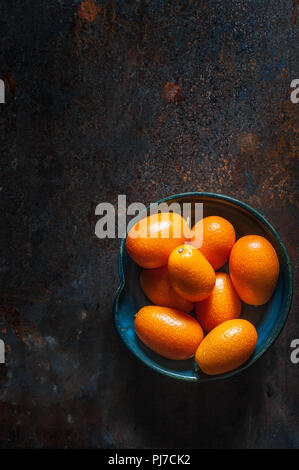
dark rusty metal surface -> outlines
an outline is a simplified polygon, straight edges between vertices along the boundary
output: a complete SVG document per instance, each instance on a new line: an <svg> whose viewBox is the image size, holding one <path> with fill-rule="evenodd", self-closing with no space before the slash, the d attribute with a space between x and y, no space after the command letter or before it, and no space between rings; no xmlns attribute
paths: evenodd
<svg viewBox="0 0 299 470"><path fill-rule="evenodd" d="M7 347L6 366L0 365L0 447L171 447L246 447L298 447L298 367L290 362L290 343L298 334L298 254L298 106L290 102L290 81L298 76L298 26L296 22L297 1L194 1L145 0L86 2L59 0L49 2L18 0L11 2L1 1L0 29L1 43L0 76L5 79L7 103L0 105L1 153L1 305L0 330ZM116 204L118 194L127 194L128 202L139 201L147 204L171 194L193 190L223 193L245 201L266 215L282 237L291 256L295 275L295 296L291 313L283 332L271 350L249 370L229 380L200 386L178 383L153 373L132 357L116 335L112 320L112 301L118 283L117 262L119 240L98 240L94 234L96 205L104 200ZM170 103L163 95L163 87L170 81L181 88L181 98Z"/></svg>

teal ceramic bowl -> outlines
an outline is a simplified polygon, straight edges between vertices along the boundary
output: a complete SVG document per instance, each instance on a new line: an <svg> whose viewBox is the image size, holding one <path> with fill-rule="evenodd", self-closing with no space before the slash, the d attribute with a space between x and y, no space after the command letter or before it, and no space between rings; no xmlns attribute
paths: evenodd
<svg viewBox="0 0 299 470"><path fill-rule="evenodd" d="M131 352L146 365L160 373L176 379L193 382L203 382L226 378L234 375L249 367L268 350L277 338L285 323L290 309L292 297L292 272L289 257L286 249L278 234L270 224L262 215L246 204L230 197L211 193L185 193L168 197L156 203L158 204L164 202L168 204L175 202L181 203L203 203L203 216L216 215L224 217L232 223L236 231L237 239L248 234L256 234L266 237L275 248L280 262L280 274L274 294L267 304L260 307L249 306L243 303L242 308L242 317L252 322L258 330L258 340L256 348L250 359L240 367L228 373L216 376L209 376L197 370L194 359L183 361L168 360L153 352L140 342L135 333L134 326L134 316L141 307L150 304L141 289L139 282L140 268L130 259L125 246L125 238L120 242L119 267L120 283L114 301L113 311L115 324L118 334Z"/></svg>

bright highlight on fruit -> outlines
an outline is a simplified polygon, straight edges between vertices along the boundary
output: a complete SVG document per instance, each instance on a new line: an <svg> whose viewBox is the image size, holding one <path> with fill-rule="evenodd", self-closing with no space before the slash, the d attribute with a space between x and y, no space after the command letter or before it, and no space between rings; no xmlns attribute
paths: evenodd
<svg viewBox="0 0 299 470"><path fill-rule="evenodd" d="M204 335L201 327L197 321L191 316L178 310L166 307L156 306L146 306L139 310L135 319L135 327L136 333L139 338L144 344L157 353L166 358L177 360L185 360L191 358L194 354L199 345L203 339Z"/></svg>
<svg viewBox="0 0 299 470"><path fill-rule="evenodd" d="M221 324L215 328L204 338L196 352L195 359L198 365L202 371L209 375L216 375L225 373L236 369L248 360L254 351L258 338L256 330L252 324L246 320L238 319L240 320L229 320Z"/></svg>
<svg viewBox="0 0 299 470"><path fill-rule="evenodd" d="M191 233L186 221L177 213L169 212L154 214L138 221L131 229L127 235L126 246L128 253L135 262L142 267L147 268L156 268L167 264L168 258L172 250L177 246L183 243L190 238Z"/></svg>
<svg viewBox="0 0 299 470"><path fill-rule="evenodd" d="M235 290L229 275L225 273L216 273L216 281L214 289L208 298L196 304L196 315L199 322L205 331L208 332L220 324L228 320L239 318L241 313L241 301Z"/></svg>
<svg viewBox="0 0 299 470"><path fill-rule="evenodd" d="M277 255L273 247L267 239L261 236L255 235L248 235L239 239L235 244L230 255L229 264L230 275L235 288L240 297L245 303L256 306L265 304L269 300L273 293L278 279L279 271L279 263Z"/></svg>
<svg viewBox="0 0 299 470"><path fill-rule="evenodd" d="M170 281L175 291L182 297L192 302L197 302L202 300L209 296L213 289L215 284L215 273L212 267L205 257L200 252L200 251L191 245L180 245L171 252L168 262L168 268Z"/></svg>
<svg viewBox="0 0 299 470"><path fill-rule="evenodd" d="M191 243L200 250L200 251L207 259L215 270L220 269L227 261L236 239L235 231L233 225L227 220L218 216L210 216L202 219L192 228L193 237ZM198 247L196 242L197 238L197 233L202 231L202 245Z"/></svg>

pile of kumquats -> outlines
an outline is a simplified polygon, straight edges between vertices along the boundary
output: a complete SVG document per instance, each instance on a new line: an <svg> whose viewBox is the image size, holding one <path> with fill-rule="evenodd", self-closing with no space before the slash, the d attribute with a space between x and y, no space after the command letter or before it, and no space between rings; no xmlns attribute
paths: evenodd
<svg viewBox="0 0 299 470"><path fill-rule="evenodd" d="M149 348L164 357L174 360L186 360L194 355L198 366L205 374L214 375L225 373L238 367L248 360L255 349L258 337L254 325L245 319L240 319L242 302L256 306L265 304L273 294L279 274L279 262L276 252L268 240L258 235L247 235L236 240L235 227L227 220L218 216L208 216L197 222L191 231L186 221L178 214L171 212L155 213L137 222L129 231L126 241L126 248L132 259L143 268L140 277L141 287L152 305L141 308L135 318L135 328L137 336ZM220 271L228 261L229 274Z"/></svg>

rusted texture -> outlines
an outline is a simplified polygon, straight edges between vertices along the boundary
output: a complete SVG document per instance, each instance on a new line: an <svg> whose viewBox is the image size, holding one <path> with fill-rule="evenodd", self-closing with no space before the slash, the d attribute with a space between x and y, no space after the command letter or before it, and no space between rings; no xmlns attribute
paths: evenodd
<svg viewBox="0 0 299 470"><path fill-rule="evenodd" d="M5 1L1 3L0 27L1 41L0 75L7 83L6 104L0 105L1 159L1 243L0 336L6 343L6 366L0 365L0 446L5 447L196 447L298 447L298 366L290 362L290 343L298 334L298 236L298 106L290 102L290 81L298 76L298 25L296 21L297 1L266 2L173 0L103 1L86 2L61 0L53 2ZM117 262L119 240L98 240L94 234L96 204L105 201L116 204L118 194L126 194L128 203L139 201L146 204L171 194L194 190L222 193L244 200L266 215L282 237L291 256L295 275L295 298L287 325L276 343L267 354L246 372L229 380L197 387L171 381L148 370L130 355L117 336L112 321L112 301L118 283ZM182 99L173 104L163 100L163 87L169 81L182 88ZM92 21L81 18L84 11ZM86 11L82 4L94 5Z"/></svg>
<svg viewBox="0 0 299 470"><path fill-rule="evenodd" d="M96 4L93 0L88 0L81 2L78 8L78 14L83 21L92 22L93 22L100 11L101 11L101 7Z"/></svg>
<svg viewBox="0 0 299 470"><path fill-rule="evenodd" d="M182 92L181 87L172 82L169 82L164 86L162 95L163 97L168 103L173 102L179 101L182 97Z"/></svg>

